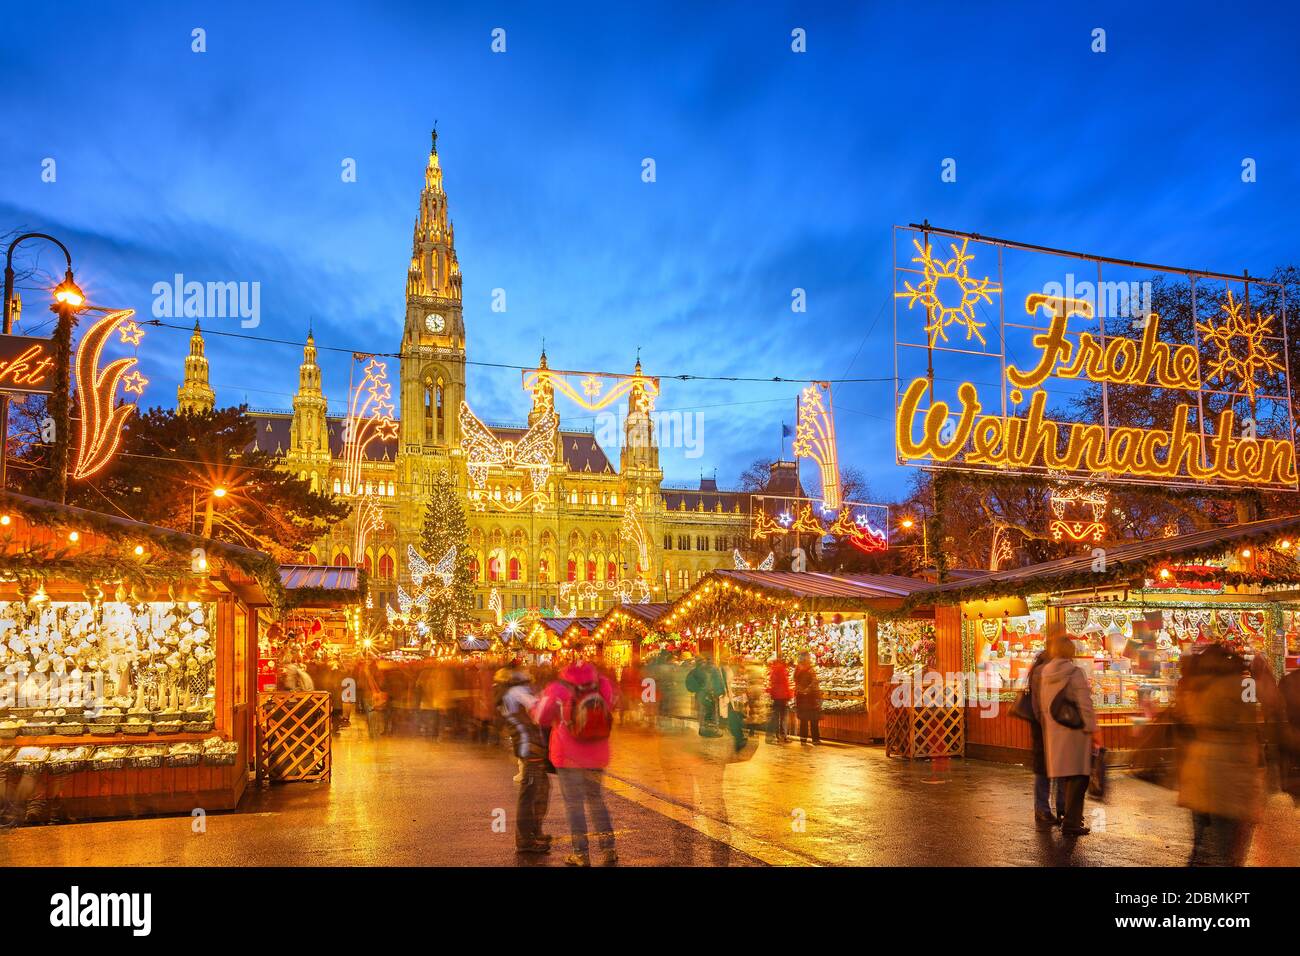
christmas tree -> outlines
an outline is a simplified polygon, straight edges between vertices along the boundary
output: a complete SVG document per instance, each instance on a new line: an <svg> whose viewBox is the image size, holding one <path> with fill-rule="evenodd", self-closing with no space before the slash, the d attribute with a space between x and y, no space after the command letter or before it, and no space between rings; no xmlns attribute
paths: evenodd
<svg viewBox="0 0 1300 956"><path fill-rule="evenodd" d="M422 618L429 628L429 635L433 641L450 641L456 639L459 623L469 619L471 578L467 523L461 500L450 474L442 470L435 477L427 506L421 536L421 550L426 560L436 563L453 547L458 550L451 587L443 589L440 581L431 582L432 597Z"/></svg>

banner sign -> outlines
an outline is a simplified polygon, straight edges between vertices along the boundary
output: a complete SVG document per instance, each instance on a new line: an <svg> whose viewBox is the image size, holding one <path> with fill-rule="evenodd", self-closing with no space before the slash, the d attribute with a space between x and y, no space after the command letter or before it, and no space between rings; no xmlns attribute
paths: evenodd
<svg viewBox="0 0 1300 956"><path fill-rule="evenodd" d="M53 344L51 339L12 335L0 335L0 392L30 394L51 394L54 387L54 365Z"/></svg>
<svg viewBox="0 0 1300 956"><path fill-rule="evenodd" d="M924 226L894 227L895 413L897 458L902 464L1079 479L1200 487L1297 489L1295 422L1291 400L1285 295L1278 283L1052 250Z"/></svg>

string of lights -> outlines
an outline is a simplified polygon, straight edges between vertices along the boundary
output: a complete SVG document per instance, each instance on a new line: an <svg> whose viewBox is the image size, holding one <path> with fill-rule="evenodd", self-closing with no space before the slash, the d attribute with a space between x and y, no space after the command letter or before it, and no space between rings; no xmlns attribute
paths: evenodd
<svg viewBox="0 0 1300 956"><path fill-rule="evenodd" d="M826 379L818 376L798 377L776 375L770 376L730 376L689 373L657 374L654 378L678 381L704 381L806 384L815 382L852 383L893 382L893 376ZM235 338L270 344L289 346L301 349L306 343L293 340L217 329L204 329L202 334ZM324 345L316 344L317 350L350 355L360 355L401 359L407 357L416 357L417 353L406 353ZM533 370L534 366L466 359L465 365L524 372ZM193 327L151 319L141 324L183 332L188 335L193 333Z"/></svg>

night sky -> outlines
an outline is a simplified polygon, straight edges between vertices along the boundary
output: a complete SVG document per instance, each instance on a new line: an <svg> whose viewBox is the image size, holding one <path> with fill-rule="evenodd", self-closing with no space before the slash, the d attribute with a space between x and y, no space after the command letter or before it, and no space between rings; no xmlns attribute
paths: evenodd
<svg viewBox="0 0 1300 956"><path fill-rule="evenodd" d="M0 32L6 120L0 151L0 230L48 230L71 245L78 276L94 302L152 312L152 285L182 272L187 279L261 282L261 335L300 341L312 322L319 345L390 352L399 346L413 220L434 120L461 264L470 361L532 365L544 340L554 367L630 372L639 345L647 373L875 380L834 386L842 462L863 468L878 500L903 494L908 471L892 464L892 224L922 221L1050 246L1224 272L1264 274L1299 259L1292 240L1300 192L1295 11L1244 4L1089 4L1091 13L1067 12L1058 4L537 4L177 3L41 4ZM704 413L703 455L663 451L668 482L693 482L713 472L728 487L751 460L778 453L781 421L792 421L795 384L666 381L659 407ZM211 335L207 344L219 403L289 408L301 350ZM485 421L521 421L528 410L518 371L470 367L470 402ZM147 404L173 405L188 336L159 328L142 345ZM335 411L345 403L346 357L323 354L325 386ZM29 279L21 331L49 331L36 280ZM52 271L59 263L49 247L34 246L19 262ZM591 425L577 407L560 402L565 426ZM506 289L508 312L490 311L492 289ZM807 313L791 312L792 288L806 289ZM791 52L793 28L807 30L807 53ZM193 28L206 29L207 53L191 52ZM341 182L343 159L356 159L357 183ZM956 159L957 182L940 181L943 159ZM506 53L491 52L492 29L506 30ZM1257 161L1257 183L1241 182L1245 157ZM1105 28L1107 53L1090 51L1095 27ZM641 181L643 158L656 160L657 182ZM57 161L57 181L42 182L44 159ZM216 320L208 328L240 332L237 319Z"/></svg>

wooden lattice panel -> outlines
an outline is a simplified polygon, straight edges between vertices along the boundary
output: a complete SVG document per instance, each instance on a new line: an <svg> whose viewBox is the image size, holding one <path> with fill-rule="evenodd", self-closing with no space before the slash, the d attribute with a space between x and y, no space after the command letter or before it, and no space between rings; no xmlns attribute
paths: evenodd
<svg viewBox="0 0 1300 956"><path fill-rule="evenodd" d="M331 773L331 705L329 692L314 691L310 692L278 692L259 695L258 720L262 767L272 781L311 781L328 780Z"/></svg>
<svg viewBox="0 0 1300 956"><path fill-rule="evenodd" d="M961 706L936 706L932 707L886 707L886 756L900 756L910 759L925 759L964 755L965 743L965 712Z"/></svg>

